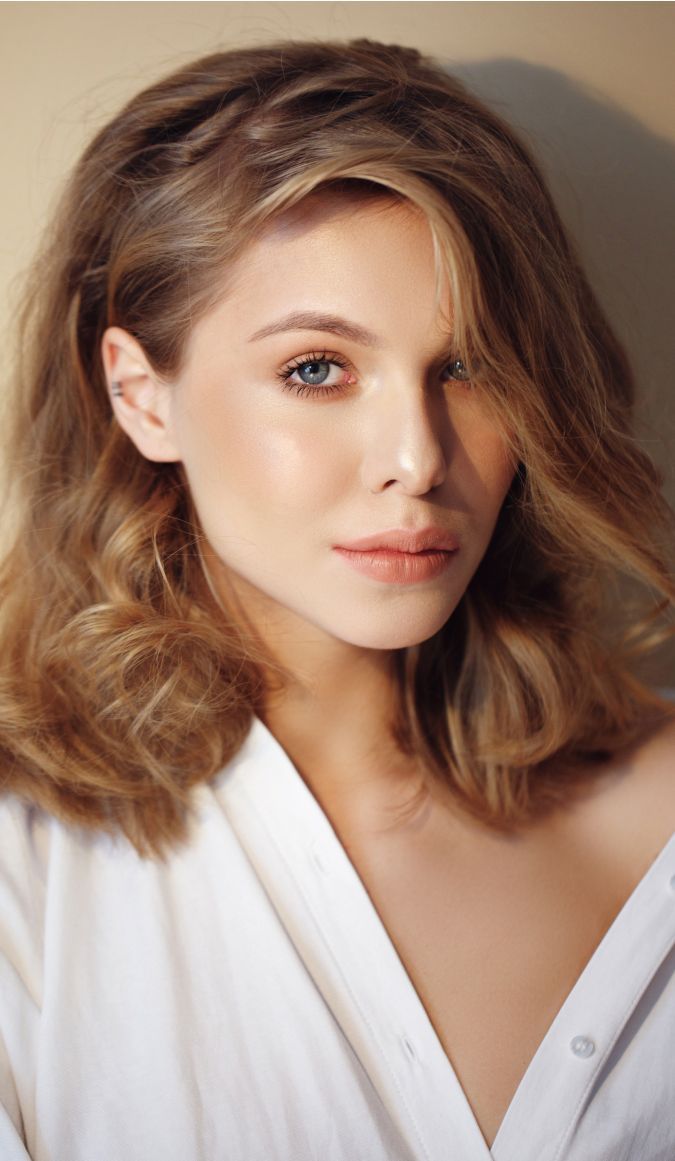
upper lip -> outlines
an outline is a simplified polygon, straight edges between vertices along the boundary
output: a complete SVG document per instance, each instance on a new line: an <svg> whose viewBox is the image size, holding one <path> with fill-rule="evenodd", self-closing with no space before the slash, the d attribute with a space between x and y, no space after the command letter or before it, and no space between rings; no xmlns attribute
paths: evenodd
<svg viewBox="0 0 675 1161"><path fill-rule="evenodd" d="M351 542L338 544L333 547L359 551L378 549L387 549L409 553L417 553L427 550L435 549L455 552L459 546L457 538L448 531L437 527L428 527L418 530L392 529L383 531Z"/></svg>

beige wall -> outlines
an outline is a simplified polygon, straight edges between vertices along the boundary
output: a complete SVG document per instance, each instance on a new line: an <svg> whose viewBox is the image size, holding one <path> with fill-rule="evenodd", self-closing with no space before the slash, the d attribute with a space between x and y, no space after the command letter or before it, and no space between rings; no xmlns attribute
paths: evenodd
<svg viewBox="0 0 675 1161"><path fill-rule="evenodd" d="M530 137L549 174L564 215L578 241L594 283L634 357L646 399L647 437L655 457L667 468L675 450L675 411L671 387L675 357L671 294L675 152L673 41L675 9L671 3L6 3L0 5L0 89L3 113L3 180L1 184L0 289L5 327L16 295L17 275L27 262L61 178L89 136L125 98L175 64L202 52L281 37L369 37L413 45L435 54L510 117ZM670 473L669 491L675 497L675 473Z"/></svg>

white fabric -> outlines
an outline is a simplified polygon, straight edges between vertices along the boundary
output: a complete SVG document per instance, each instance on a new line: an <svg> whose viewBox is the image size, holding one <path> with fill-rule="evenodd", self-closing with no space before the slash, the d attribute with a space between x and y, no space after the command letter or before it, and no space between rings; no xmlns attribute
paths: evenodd
<svg viewBox="0 0 675 1161"><path fill-rule="evenodd" d="M674 1161L675 1147L675 835L661 852L613 924L554 1020L515 1096L490 1152L432 1026L357 874L320 807L274 737L257 718L243 749L211 785L198 787L190 843L163 862L142 860L125 841L69 828L7 796L0 806L0 1156L5 1161L259 1161L647 1161Z"/></svg>

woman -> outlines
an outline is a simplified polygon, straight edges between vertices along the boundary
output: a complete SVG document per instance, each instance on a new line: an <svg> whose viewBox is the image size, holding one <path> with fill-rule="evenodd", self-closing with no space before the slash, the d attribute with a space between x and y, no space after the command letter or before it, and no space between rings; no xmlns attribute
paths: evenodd
<svg viewBox="0 0 675 1161"><path fill-rule="evenodd" d="M68 1159L442 1159L520 1161L660 1160L675 1153L672 948L675 935L675 731L670 704L637 675L643 660L664 638L675 592L669 567L672 526L654 469L631 435L632 381L626 361L585 281L534 163L503 123L417 51L361 40L345 43L280 43L201 59L140 94L92 142L71 179L27 304L11 446L15 535L2 569L2 799L0 865L3 1158Z"/></svg>

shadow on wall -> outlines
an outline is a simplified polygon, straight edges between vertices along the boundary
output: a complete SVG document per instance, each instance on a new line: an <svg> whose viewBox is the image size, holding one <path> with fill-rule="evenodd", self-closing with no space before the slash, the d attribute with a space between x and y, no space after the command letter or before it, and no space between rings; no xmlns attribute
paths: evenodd
<svg viewBox="0 0 675 1161"><path fill-rule="evenodd" d="M666 493L675 505L675 404L673 388L675 361L675 333L672 283L675 246L675 145L653 134L625 111L554 70L507 59L468 64L447 63L447 68L508 121L528 140L546 175L562 217L577 245L592 285L631 358L643 400L639 414L644 446L666 474Z"/></svg>

